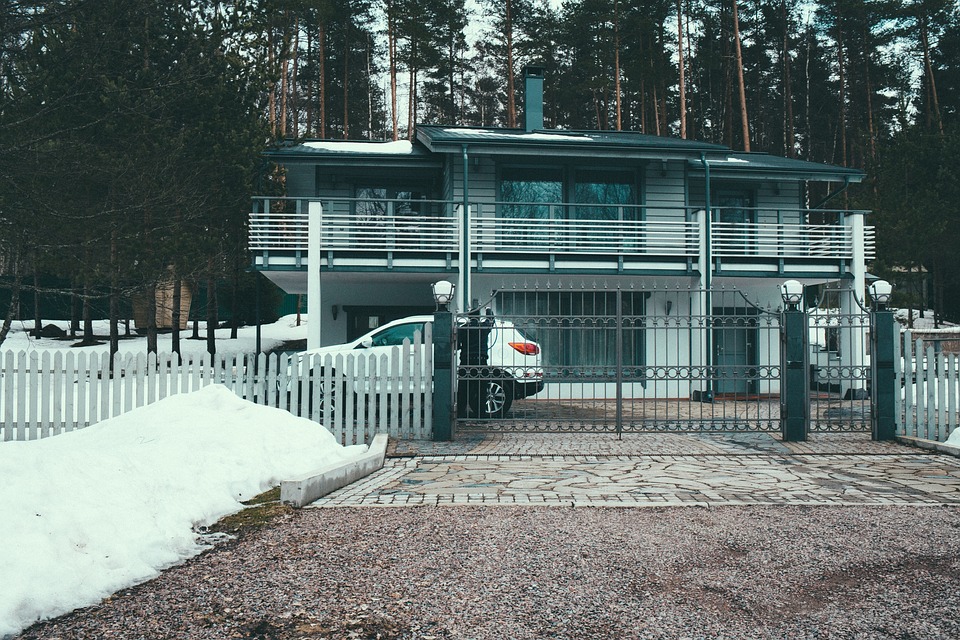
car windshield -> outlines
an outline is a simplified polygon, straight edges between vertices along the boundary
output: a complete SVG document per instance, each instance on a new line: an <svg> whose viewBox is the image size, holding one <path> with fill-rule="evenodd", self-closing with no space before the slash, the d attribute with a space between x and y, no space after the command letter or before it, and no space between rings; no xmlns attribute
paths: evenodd
<svg viewBox="0 0 960 640"><path fill-rule="evenodd" d="M414 334L419 331L422 337L424 330L424 323L406 323L387 328L377 333L372 336L372 346L376 347L387 346L401 345L405 339L414 342Z"/></svg>

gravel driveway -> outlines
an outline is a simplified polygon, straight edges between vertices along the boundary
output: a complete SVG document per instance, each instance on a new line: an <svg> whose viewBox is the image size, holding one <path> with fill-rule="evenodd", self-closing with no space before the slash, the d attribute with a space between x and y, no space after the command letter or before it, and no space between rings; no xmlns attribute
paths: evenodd
<svg viewBox="0 0 960 640"><path fill-rule="evenodd" d="M119 593L104 603L25 630L21 638L265 638L454 638L459 639L596 638L960 638L960 510L956 507L827 507L757 506L753 507L614 508L456 507L306 509L286 516L272 526L223 544L150 582Z"/></svg>

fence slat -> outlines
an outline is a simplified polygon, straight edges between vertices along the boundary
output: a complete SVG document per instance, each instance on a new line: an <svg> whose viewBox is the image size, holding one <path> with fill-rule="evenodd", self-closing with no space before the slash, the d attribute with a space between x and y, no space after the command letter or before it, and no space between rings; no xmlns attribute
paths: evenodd
<svg viewBox="0 0 960 640"><path fill-rule="evenodd" d="M27 436L28 421L26 395L27 388L26 379L27 356L26 352L20 351L17 357L17 367L19 382L16 395L17 401L17 407L16 434L15 439L20 440L25 440Z"/></svg>
<svg viewBox="0 0 960 640"><path fill-rule="evenodd" d="M11 351L7 351L5 357L3 372L0 372L0 378L3 382L3 394L4 406L2 427L3 429L3 440L8 441L13 440L13 430L12 430L14 411L14 390L18 382L15 378L20 373L15 373L14 360L14 353Z"/></svg>

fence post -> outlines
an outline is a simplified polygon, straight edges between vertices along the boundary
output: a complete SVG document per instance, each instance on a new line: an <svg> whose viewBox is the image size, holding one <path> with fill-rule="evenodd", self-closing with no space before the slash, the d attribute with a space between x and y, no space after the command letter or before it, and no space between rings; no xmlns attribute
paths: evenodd
<svg viewBox="0 0 960 640"><path fill-rule="evenodd" d="M894 340L899 338L895 333L895 321L892 312L886 309L885 305L877 304L872 314L871 323L871 390L872 406L871 415L872 439L878 441L894 439L896 431L895 409L896 403L896 395L899 391L895 370L895 347Z"/></svg>
<svg viewBox="0 0 960 640"><path fill-rule="evenodd" d="M433 441L449 441L453 439L454 409L455 405L453 399L454 390L453 383L453 314L445 308L435 312L433 326L434 356L434 393L432 419L433 427Z"/></svg>
<svg viewBox="0 0 960 640"><path fill-rule="evenodd" d="M788 305L783 314L781 341L782 346L781 357L781 411L782 437L784 442L799 442L807 440L809 413L809 400L807 390L807 366L805 334L807 330L807 315L795 305Z"/></svg>

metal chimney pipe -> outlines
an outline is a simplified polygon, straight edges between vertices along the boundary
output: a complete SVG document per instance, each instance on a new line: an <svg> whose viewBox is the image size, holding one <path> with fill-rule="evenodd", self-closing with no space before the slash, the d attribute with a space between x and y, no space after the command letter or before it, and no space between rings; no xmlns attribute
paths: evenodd
<svg viewBox="0 0 960 640"><path fill-rule="evenodd" d="M524 129L528 132L544 128L543 94L544 74L544 68L530 65L523 68L524 84Z"/></svg>

